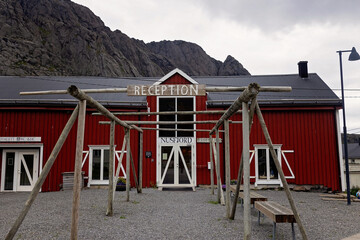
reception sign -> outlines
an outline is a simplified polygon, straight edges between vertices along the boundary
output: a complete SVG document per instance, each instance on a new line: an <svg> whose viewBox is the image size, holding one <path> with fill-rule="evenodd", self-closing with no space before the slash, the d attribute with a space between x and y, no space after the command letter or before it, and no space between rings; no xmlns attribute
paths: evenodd
<svg viewBox="0 0 360 240"><path fill-rule="evenodd" d="M161 85L131 85L127 86L127 94L130 96L205 96L206 94L205 85L201 84L190 84L186 85L182 84L168 85L170 84L165 84Z"/></svg>

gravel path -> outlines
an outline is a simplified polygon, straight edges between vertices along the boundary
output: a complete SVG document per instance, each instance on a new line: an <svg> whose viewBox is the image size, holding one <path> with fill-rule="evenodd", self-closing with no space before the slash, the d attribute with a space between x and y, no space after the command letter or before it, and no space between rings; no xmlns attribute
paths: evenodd
<svg viewBox="0 0 360 240"><path fill-rule="evenodd" d="M107 190L101 189L86 189L81 192L80 220L78 233L79 239L243 239L242 208L238 205L235 221L226 220L225 215L225 207L214 203L217 195L211 195L209 189L197 188L196 192L190 191L159 191L155 189L143 189L143 194L137 194L134 188L130 193L130 202L125 202L125 192L116 192L113 217L105 216L107 201ZM292 192L294 198L308 235L309 239L340 239L360 232L360 203L356 202L349 206L345 202L335 201L322 201L319 193L299 192ZM28 215L25 219L17 234L15 239L70 239L70 234L72 195L72 191L63 191L59 192L40 193ZM0 193L0 239L4 239L27 199L29 193ZM258 227L257 220L257 211L252 208L252 239L272 239L272 222L266 218L262 218L262 224ZM276 202L289 207L284 191L267 190L257 192ZM291 224L277 224L277 239L291 239ZM298 240L302 238L295 223L296 236Z"/></svg>

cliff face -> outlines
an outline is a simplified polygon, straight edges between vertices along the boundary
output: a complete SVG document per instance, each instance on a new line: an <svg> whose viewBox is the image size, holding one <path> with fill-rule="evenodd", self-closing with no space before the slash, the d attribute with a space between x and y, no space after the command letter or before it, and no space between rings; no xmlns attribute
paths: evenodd
<svg viewBox="0 0 360 240"><path fill-rule="evenodd" d="M198 45L182 41L165 41L146 44L142 41L130 38L119 30L113 31L106 27L100 18L95 15L87 8L66 0L0 0L0 75L69 75L121 77L126 76L162 76L177 67L190 75L240 75L249 74L240 63L230 56L223 63L208 56Z"/></svg>

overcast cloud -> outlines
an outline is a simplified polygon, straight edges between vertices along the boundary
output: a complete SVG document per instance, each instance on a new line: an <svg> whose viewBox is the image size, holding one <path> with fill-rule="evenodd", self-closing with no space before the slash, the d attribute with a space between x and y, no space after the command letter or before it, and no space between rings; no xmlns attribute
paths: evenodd
<svg viewBox="0 0 360 240"><path fill-rule="evenodd" d="M119 29L130 37L140 39L146 42L166 40L184 40L198 44L211 56L223 62L228 55L232 55L248 69L252 75L273 74L288 74L297 72L297 63L303 60L308 61L309 72L316 72L340 97L340 84L338 50L346 50L356 46L360 52L360 21L354 17L360 15L360 2L356 0L339 1L335 0L303 0L299 1L289 0L226 0L222 1L214 0L124 0L76 0L75 2L87 6L106 23L112 30ZM352 132L360 131L360 91L346 91L346 108L348 129ZM347 61L348 53L343 53L344 80L346 89L360 89L360 61L351 62Z"/></svg>

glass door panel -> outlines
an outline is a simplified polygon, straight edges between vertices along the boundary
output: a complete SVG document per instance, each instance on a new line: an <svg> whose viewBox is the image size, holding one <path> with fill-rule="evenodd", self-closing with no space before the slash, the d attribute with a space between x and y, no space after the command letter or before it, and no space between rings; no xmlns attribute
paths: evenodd
<svg viewBox="0 0 360 240"><path fill-rule="evenodd" d="M109 150L104 150L103 166L103 180L109 180Z"/></svg>
<svg viewBox="0 0 360 240"><path fill-rule="evenodd" d="M175 176L175 167L174 169L175 163L175 158L174 160L175 155L172 146L162 146L161 149L161 172L162 184L174 184Z"/></svg>
<svg viewBox="0 0 360 240"><path fill-rule="evenodd" d="M191 182L191 175L192 171L191 164L191 146L180 146L179 156L179 183L182 184L190 184ZM185 162L185 166L184 164Z"/></svg>
<svg viewBox="0 0 360 240"><path fill-rule="evenodd" d="M14 184L14 175L15 157L15 152L6 152L5 175L5 183L4 190L13 190Z"/></svg>
<svg viewBox="0 0 360 240"><path fill-rule="evenodd" d="M30 186L33 178L34 162L34 155L32 155L24 154L23 157L22 161L20 162L21 166L20 175L20 186Z"/></svg>

